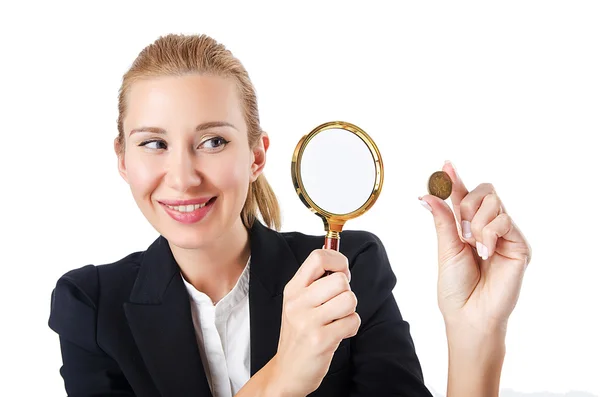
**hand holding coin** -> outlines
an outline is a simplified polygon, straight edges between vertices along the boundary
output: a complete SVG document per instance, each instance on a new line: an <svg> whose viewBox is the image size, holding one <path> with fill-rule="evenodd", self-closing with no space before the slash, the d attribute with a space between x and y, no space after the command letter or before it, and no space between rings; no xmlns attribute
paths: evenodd
<svg viewBox="0 0 600 397"><path fill-rule="evenodd" d="M531 248L523 234L506 211L493 185L484 182L469 192L450 162L446 162L441 171L433 174L429 181L429 194L419 198L424 207L433 213L438 242L438 263L439 267L438 290L438 303L448 329L454 329L483 335L495 330L505 330L508 319L517 302L525 270L531 258ZM454 212L443 199L451 196ZM463 229L459 234L458 225Z"/></svg>

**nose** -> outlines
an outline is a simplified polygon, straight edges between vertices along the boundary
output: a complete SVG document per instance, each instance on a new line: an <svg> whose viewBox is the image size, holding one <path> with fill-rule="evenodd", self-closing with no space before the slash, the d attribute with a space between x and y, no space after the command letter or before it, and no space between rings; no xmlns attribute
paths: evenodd
<svg viewBox="0 0 600 397"><path fill-rule="evenodd" d="M190 150L182 148L181 150L170 152L167 164L167 169L165 179L168 186L174 190L181 192L184 192L191 187L198 186L202 181L200 176L196 169L196 159L194 155Z"/></svg>

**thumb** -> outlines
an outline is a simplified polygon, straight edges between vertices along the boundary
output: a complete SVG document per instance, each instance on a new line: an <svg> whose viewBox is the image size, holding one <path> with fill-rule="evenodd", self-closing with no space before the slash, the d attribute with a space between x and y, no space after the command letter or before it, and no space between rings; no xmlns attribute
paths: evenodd
<svg viewBox="0 0 600 397"><path fill-rule="evenodd" d="M438 242L438 252L440 263L445 262L444 258L452 258L460 253L464 247L464 242L460 239L456 220L452 211L446 202L435 196L431 195L426 195L419 198L421 204L433 214L434 222L436 230Z"/></svg>

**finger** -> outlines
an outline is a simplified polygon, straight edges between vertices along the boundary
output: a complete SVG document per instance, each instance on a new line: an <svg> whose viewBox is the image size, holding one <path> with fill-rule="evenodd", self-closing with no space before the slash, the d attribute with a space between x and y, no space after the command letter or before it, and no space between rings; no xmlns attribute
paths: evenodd
<svg viewBox="0 0 600 397"><path fill-rule="evenodd" d="M305 293L308 304L312 307L318 307L336 296L346 291L350 291L351 289L347 276L341 272L337 272L325 277L321 278L315 281L307 288Z"/></svg>
<svg viewBox="0 0 600 397"><path fill-rule="evenodd" d="M349 276L348 260L344 255L337 251L324 249L316 249L311 252L290 282L294 289L307 287L322 276L326 271L337 272L342 272Z"/></svg>
<svg viewBox="0 0 600 397"><path fill-rule="evenodd" d="M461 178L458 174L454 166L451 162L447 160L442 168L443 171L447 173L450 177L452 181L452 190L450 198L459 224L461 224L462 220L460 216L460 204L464 197L468 194L468 190L465 186Z"/></svg>
<svg viewBox="0 0 600 397"><path fill-rule="evenodd" d="M330 271L326 271L323 276L320 277L324 277L329 275L333 273ZM351 278L351 273L349 269L348 271L348 280L352 279ZM326 249L324 244L322 247L322 249ZM339 251L338 249L337 251Z"/></svg>
<svg viewBox="0 0 600 397"><path fill-rule="evenodd" d="M321 325L325 325L337 320L345 317L355 312L357 304L357 299L355 295L352 291L346 291L329 300L314 310L316 310L316 317Z"/></svg>
<svg viewBox="0 0 600 397"><path fill-rule="evenodd" d="M484 260L493 255L496 251L497 242L499 238L510 233L513 226L512 221L509 215L504 213L496 217L483 228L482 233L482 245L483 249L480 247L478 251L482 250L484 255L480 255Z"/></svg>
<svg viewBox="0 0 600 397"><path fill-rule="evenodd" d="M485 227L501 213L501 203L499 197L495 192L491 192L484 197L477 211L470 222L471 224L472 237L467 240L472 246L476 241L482 243L483 237L482 232Z"/></svg>
<svg viewBox="0 0 600 397"><path fill-rule="evenodd" d="M483 244L490 247L490 257L496 252L508 257L512 257L521 256L526 267L529 263L531 258L531 247L520 230L515 224L510 216L505 213L501 213L483 229ZM499 245L500 238L507 244Z"/></svg>
<svg viewBox="0 0 600 397"><path fill-rule="evenodd" d="M472 221L482 204L484 199L488 194L495 193L494 186L488 183L484 183L479 185L465 196L459 206L460 208L459 212L461 217L462 237L473 245L476 241L473 237L473 228Z"/></svg>
<svg viewBox="0 0 600 397"><path fill-rule="evenodd" d="M446 259L454 257L459 254L461 250L465 248L465 243L460 240L454 214L446 202L435 196L431 195L426 195L418 198L422 201L426 203L433 215L436 231L438 243L438 262L440 265L446 262Z"/></svg>
<svg viewBox="0 0 600 397"><path fill-rule="evenodd" d="M345 317L331 323L325 326L326 332L332 339L332 343L338 343L342 340L356 335L361 324L361 319L358 313L354 312Z"/></svg>

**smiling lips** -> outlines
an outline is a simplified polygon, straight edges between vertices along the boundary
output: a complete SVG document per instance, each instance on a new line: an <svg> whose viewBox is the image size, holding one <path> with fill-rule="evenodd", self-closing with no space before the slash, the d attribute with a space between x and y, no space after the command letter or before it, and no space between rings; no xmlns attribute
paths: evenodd
<svg viewBox="0 0 600 397"><path fill-rule="evenodd" d="M211 198L203 198L188 200L163 200L159 202L170 217L179 222L186 224L192 224L198 222L204 218L210 210L216 200L216 196Z"/></svg>

